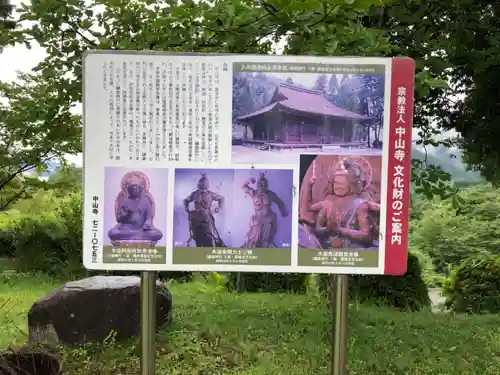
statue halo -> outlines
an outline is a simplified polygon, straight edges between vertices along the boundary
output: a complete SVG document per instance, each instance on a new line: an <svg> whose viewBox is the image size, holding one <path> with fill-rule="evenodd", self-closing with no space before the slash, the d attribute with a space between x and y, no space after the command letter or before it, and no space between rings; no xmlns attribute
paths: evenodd
<svg viewBox="0 0 500 375"><path fill-rule="evenodd" d="M142 185L145 193L149 192L150 187L150 183L149 179L143 172L137 171L132 171L127 173L122 177L121 184L121 188L124 193L128 194L127 187L127 186L132 178L138 178L141 184L141 187Z"/></svg>

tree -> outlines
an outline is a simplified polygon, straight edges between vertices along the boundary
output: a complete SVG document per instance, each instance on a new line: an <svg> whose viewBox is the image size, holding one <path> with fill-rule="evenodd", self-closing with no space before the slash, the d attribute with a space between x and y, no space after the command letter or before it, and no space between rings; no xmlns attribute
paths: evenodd
<svg viewBox="0 0 500 375"><path fill-rule="evenodd" d="M418 83L430 82L433 88L426 85L418 87L418 99L415 110L415 125L419 129L422 139L420 143L434 146L441 143L432 137L446 130L456 130L460 136L458 145L464 149L464 159L471 168L479 171L490 181L500 184L500 151L496 141L500 136L500 129L497 125L500 120L500 92L497 83L500 79L500 4L493 0L476 1L426 0L417 2L404 0L382 7L374 7L364 18L363 24L367 27L373 27L383 30L390 30L389 39L392 43L398 45L401 53L418 59ZM450 140L443 140L444 144L449 145Z"/></svg>
<svg viewBox="0 0 500 375"><path fill-rule="evenodd" d="M82 188L83 176L83 169L76 167L72 165L65 165L63 164L56 169L54 173L50 176L47 182L49 188L56 190L55 192L63 195L67 195L69 193L77 191Z"/></svg>
<svg viewBox="0 0 500 375"><path fill-rule="evenodd" d="M315 82L314 89L320 91L324 93L327 91L328 79L327 75L323 74L318 76Z"/></svg>
<svg viewBox="0 0 500 375"><path fill-rule="evenodd" d="M328 90L326 94L327 99L332 103L342 108L367 116L376 118L376 121L372 121L366 124L361 124L356 129L356 138L366 140L369 147L373 145L380 147L380 134L383 127L384 95L384 76L380 75L354 75L350 78L348 75L344 75L339 85L335 75L332 76L328 84ZM375 137L372 144L370 136L372 132Z"/></svg>
<svg viewBox="0 0 500 375"><path fill-rule="evenodd" d="M359 94L360 101L362 102L363 114L374 118L377 120L369 122L367 126L370 128L374 135L374 144L378 146L381 142L380 138L383 127L384 103L384 83L385 85L384 77L380 75L364 75L356 78L362 82L360 86Z"/></svg>
<svg viewBox="0 0 500 375"><path fill-rule="evenodd" d="M233 121L239 116L245 115L261 109L269 104L274 96L276 90L276 86L274 82L270 80L266 74L259 72L257 74L244 72L240 72L233 74L232 95L232 109ZM250 129L246 128L245 133Z"/></svg>
<svg viewBox="0 0 500 375"><path fill-rule="evenodd" d="M233 74L232 95L232 115L233 123L236 118L244 113L244 107L243 98L245 94L246 86L246 78L245 73L241 72L237 72L239 73Z"/></svg>
<svg viewBox="0 0 500 375"><path fill-rule="evenodd" d="M0 0L0 52L1 54L3 45L7 44L8 39L8 35L7 30L12 29L16 27L16 22L12 20L12 13L14 8L11 4L9 0Z"/></svg>
<svg viewBox="0 0 500 375"><path fill-rule="evenodd" d="M39 74L20 74L18 83L0 83L0 95L4 100L0 105L0 210L3 210L18 199L43 186L44 182L37 178L37 173L45 169L48 161L57 158L64 159L65 154L74 154L81 151L81 133L80 116L73 115L70 111L72 104L65 99L58 77Z"/></svg>
<svg viewBox="0 0 500 375"><path fill-rule="evenodd" d="M11 29L15 27L15 23L11 18L14 7L10 2L9 0L0 0L0 29L4 28L9 29Z"/></svg>

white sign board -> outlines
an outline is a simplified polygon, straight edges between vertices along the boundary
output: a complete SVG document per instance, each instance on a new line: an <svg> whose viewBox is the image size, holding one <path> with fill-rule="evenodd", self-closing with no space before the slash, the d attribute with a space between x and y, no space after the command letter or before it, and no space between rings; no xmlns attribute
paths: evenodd
<svg viewBox="0 0 500 375"><path fill-rule="evenodd" d="M84 265L89 269L118 270L180 270L338 273L343 274L400 274L406 271L414 67L411 59L244 55L176 54L101 50L88 52L84 58Z"/></svg>

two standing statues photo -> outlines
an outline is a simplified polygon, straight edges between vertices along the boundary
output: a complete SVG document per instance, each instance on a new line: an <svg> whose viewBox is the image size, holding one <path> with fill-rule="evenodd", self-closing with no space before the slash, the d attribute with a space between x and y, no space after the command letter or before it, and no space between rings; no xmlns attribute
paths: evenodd
<svg viewBox="0 0 500 375"><path fill-rule="evenodd" d="M291 210L291 199L285 199L271 187L265 172L254 171L251 177L239 180L239 176L249 175L247 170L240 173L236 170L228 170L225 176L220 172L212 170L203 171L191 170L191 173L198 173L199 178L196 184L185 196L182 202L186 224L178 223L176 228L188 227L188 238L184 239L184 244L178 243L183 241L174 233L176 246L221 248L226 247L245 248L249 249L258 248L283 247L277 238L280 231L279 218L288 218ZM175 179L181 181L183 176L178 175ZM176 214L177 220L184 215ZM288 247L290 241L286 240ZM289 186L290 191L294 186ZM191 175L190 181L194 181ZM212 182L216 187L212 188ZM271 169L270 174L274 173Z"/></svg>

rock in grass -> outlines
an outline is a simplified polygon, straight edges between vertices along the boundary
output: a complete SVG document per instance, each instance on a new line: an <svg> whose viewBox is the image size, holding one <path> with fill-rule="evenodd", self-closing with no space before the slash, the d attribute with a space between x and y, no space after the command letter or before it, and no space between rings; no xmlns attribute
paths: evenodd
<svg viewBox="0 0 500 375"><path fill-rule="evenodd" d="M54 345L62 344L69 345L78 345L90 342L101 342L113 335L117 341L140 335L140 278L135 276L96 276L67 283L35 302L28 313L29 339L29 345L45 344ZM165 285L157 280L156 287L156 324L157 328L169 322L171 317L172 297Z"/></svg>
<svg viewBox="0 0 500 375"><path fill-rule="evenodd" d="M61 374L61 365L59 359L50 353L22 351L14 351L10 352L0 353L0 375L57 375Z"/></svg>

